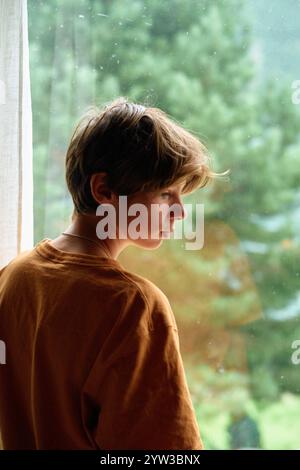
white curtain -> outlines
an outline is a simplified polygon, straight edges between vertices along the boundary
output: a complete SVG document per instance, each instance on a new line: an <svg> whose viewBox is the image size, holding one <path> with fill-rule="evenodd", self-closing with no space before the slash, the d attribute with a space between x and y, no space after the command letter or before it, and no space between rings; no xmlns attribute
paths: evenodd
<svg viewBox="0 0 300 470"><path fill-rule="evenodd" d="M29 66L27 11L27 0L0 0L0 268L5 265L20 252L33 248L33 188L32 165L32 123Z"/></svg>

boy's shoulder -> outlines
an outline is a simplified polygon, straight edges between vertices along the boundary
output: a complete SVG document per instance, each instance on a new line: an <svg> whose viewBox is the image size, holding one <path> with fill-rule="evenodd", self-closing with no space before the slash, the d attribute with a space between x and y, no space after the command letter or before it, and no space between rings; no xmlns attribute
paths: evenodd
<svg viewBox="0 0 300 470"><path fill-rule="evenodd" d="M150 280L136 273L134 273L125 269L118 270L123 279L132 287L138 289L142 296L144 296L148 302L168 302L167 298L163 291L154 283Z"/></svg>
<svg viewBox="0 0 300 470"><path fill-rule="evenodd" d="M20 269L22 270L25 262L25 265L30 258L31 253L32 255L32 251L33 250L29 249L24 251L23 251L18 254L14 257L12 258L3 265L0 268L0 276L5 273L16 271Z"/></svg>
<svg viewBox="0 0 300 470"><path fill-rule="evenodd" d="M123 269L119 274L129 283L131 287L137 291L145 303L149 311L152 324L163 322L167 326L171 326L177 330L176 321L169 301L165 293L152 281L138 274Z"/></svg>
<svg viewBox="0 0 300 470"><path fill-rule="evenodd" d="M121 265L120 267L112 266L111 270L106 270L106 274L107 288L110 289L114 297L120 299L126 304L130 304L133 298L140 309L148 312L150 327L152 329L154 324L172 326L177 329L176 322L168 299L164 292L152 281L138 274L131 272ZM44 260L37 253L36 246L33 249L24 251L19 254L0 270L0 279L7 286L13 287L19 278L23 279L25 273L29 276L41 275ZM95 285L103 286L103 278L96 268L92 279L90 275L84 282L91 282ZM47 268L47 281L51 277ZM57 275L57 271L53 274Z"/></svg>

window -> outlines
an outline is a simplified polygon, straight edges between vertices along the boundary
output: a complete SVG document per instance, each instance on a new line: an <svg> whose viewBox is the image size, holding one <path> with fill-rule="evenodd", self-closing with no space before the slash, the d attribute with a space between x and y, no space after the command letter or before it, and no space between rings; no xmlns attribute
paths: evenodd
<svg viewBox="0 0 300 470"><path fill-rule="evenodd" d="M30 59L33 108L35 242L44 237L55 237L69 224L72 206L64 181L64 157L72 129L85 108L124 95L162 108L202 137L213 154L217 171L232 170L229 180L218 181L211 187L189 195L186 202L202 201L205 205L205 243L202 251L185 251L180 240L166 240L158 251L129 250L121 255L128 268L150 278L166 292L172 305L179 327L182 354L203 440L207 449L245 448L282 449L299 449L300 421L300 368L295 340L300 340L300 244L299 231L300 131L299 66L298 53L300 38L298 23L300 4L298 0L263 2L256 0L189 0L139 0L109 1L75 0L62 2L29 0Z"/></svg>

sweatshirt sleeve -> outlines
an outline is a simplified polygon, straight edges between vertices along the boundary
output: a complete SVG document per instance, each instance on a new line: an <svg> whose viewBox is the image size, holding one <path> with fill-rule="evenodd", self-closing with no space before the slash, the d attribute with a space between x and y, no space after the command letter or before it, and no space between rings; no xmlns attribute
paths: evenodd
<svg viewBox="0 0 300 470"><path fill-rule="evenodd" d="M202 450L203 446L187 383L180 351L178 332L174 316L167 299L161 291L155 286L146 297L137 292L122 318L114 328L107 342L102 349L85 385L84 396L86 402L94 405L98 411L96 424L88 430L97 448L108 450Z"/></svg>

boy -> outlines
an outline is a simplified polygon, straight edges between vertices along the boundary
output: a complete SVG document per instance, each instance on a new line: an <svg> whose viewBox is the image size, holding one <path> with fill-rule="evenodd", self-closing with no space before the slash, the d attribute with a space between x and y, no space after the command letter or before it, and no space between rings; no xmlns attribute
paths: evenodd
<svg viewBox="0 0 300 470"><path fill-rule="evenodd" d="M29 449L182 450L203 448L181 358L177 326L169 301L161 290L147 279L127 271L117 259L123 248L133 244L150 250L160 246L163 238L172 232L175 218L182 219L185 215L180 196L206 184L214 175L209 168L205 148L197 138L182 128L159 109L141 106L121 97L100 109L95 109L84 116L74 132L66 155L66 181L74 203L74 211L71 224L58 238L42 240L31 250L20 254L0 271L0 338L6 343L7 363L0 366L0 426L4 449ZM146 211L141 238L127 229L134 220L133 213L121 211L120 195L126 198L128 209L141 204ZM174 204L178 210L164 214L160 208ZM105 228L108 224L110 237L105 238ZM103 208L107 208L109 219L104 217Z"/></svg>

